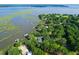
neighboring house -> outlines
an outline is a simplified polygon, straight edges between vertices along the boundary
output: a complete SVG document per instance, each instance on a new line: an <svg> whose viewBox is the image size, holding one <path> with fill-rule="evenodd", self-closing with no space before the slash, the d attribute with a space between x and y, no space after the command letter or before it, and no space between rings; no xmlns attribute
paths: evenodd
<svg viewBox="0 0 79 59"><path fill-rule="evenodd" d="M43 36L39 36L38 38L37 36L37 40L40 44L44 39L43 38Z"/></svg>
<svg viewBox="0 0 79 59"><path fill-rule="evenodd" d="M24 34L24 37L27 37L28 35L28 33Z"/></svg>
<svg viewBox="0 0 79 59"><path fill-rule="evenodd" d="M20 39L16 39L15 42L19 42Z"/></svg>
<svg viewBox="0 0 79 59"><path fill-rule="evenodd" d="M48 28L48 26L45 26L45 28Z"/></svg>
<svg viewBox="0 0 79 59"><path fill-rule="evenodd" d="M32 52L30 51L26 54L28 55L32 55Z"/></svg>
<svg viewBox="0 0 79 59"><path fill-rule="evenodd" d="M25 36L24 37L28 39L29 41L29 34L27 33L23 35Z"/></svg>

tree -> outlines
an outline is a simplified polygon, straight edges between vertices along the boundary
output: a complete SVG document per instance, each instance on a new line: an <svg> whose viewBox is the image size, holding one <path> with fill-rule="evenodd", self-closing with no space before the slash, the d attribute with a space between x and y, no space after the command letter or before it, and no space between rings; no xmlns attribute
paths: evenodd
<svg viewBox="0 0 79 59"><path fill-rule="evenodd" d="M18 47L10 47L12 48L8 49L8 55L17 55L21 54L21 50L18 49Z"/></svg>

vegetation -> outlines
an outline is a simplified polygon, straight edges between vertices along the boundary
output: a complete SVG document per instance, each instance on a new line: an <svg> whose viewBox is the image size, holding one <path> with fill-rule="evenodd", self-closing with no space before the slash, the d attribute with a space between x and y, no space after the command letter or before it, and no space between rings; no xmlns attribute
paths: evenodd
<svg viewBox="0 0 79 59"><path fill-rule="evenodd" d="M17 47L11 47L8 51L8 55L19 55L21 53L21 49L20 51Z"/></svg>
<svg viewBox="0 0 79 59"><path fill-rule="evenodd" d="M22 52L18 47L24 43L22 43L23 41L22 40L18 41L20 40L16 41L13 45L9 46L9 47L5 52L6 55L21 55L21 51Z"/></svg>
<svg viewBox="0 0 79 59"><path fill-rule="evenodd" d="M27 45L28 49L33 52L31 53L34 55L48 55L46 54L53 55L72 55L79 54L79 15L75 15L61 14L41 14L43 15L39 15L40 20L39 24L35 27L33 31L29 33L29 35L21 42L26 45ZM13 47L8 51L8 54L19 54L19 50L17 48ZM17 53L10 53L13 52L11 51L16 52L15 49L17 50ZM14 46L18 47L17 46L18 44Z"/></svg>

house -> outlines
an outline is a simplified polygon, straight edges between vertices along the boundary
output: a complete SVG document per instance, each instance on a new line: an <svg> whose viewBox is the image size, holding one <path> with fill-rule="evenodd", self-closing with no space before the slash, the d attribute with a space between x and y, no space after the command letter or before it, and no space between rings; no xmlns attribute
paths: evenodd
<svg viewBox="0 0 79 59"><path fill-rule="evenodd" d="M24 34L25 39L26 38L30 37L29 36L28 33Z"/></svg>
<svg viewBox="0 0 79 59"><path fill-rule="evenodd" d="M16 39L15 42L19 42L20 39Z"/></svg>
<svg viewBox="0 0 79 59"><path fill-rule="evenodd" d="M25 55L32 55L32 52L30 51Z"/></svg>
<svg viewBox="0 0 79 59"><path fill-rule="evenodd" d="M43 38L43 36L39 36L38 38L37 36L37 40L40 44L44 39Z"/></svg>
<svg viewBox="0 0 79 59"><path fill-rule="evenodd" d="M48 26L45 26L45 28L48 28Z"/></svg>

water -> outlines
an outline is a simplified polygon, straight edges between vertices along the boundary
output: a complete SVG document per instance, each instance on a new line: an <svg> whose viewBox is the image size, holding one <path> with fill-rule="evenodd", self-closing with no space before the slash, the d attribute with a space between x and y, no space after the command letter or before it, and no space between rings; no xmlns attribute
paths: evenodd
<svg viewBox="0 0 79 59"><path fill-rule="evenodd" d="M39 20L38 15L41 14L46 14L50 13L53 14L51 13L65 14L79 14L79 8L67 7L2 7L4 8L0 8L0 48L2 48L7 47L7 46L12 44L17 38L21 39L25 37L23 35L26 33L31 32L33 27L34 27L38 24Z"/></svg>

